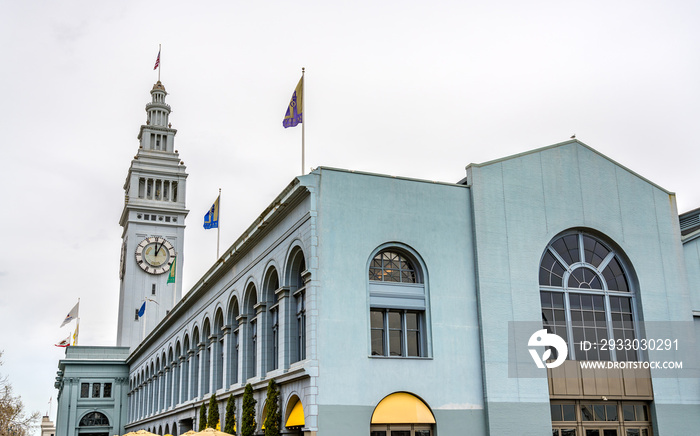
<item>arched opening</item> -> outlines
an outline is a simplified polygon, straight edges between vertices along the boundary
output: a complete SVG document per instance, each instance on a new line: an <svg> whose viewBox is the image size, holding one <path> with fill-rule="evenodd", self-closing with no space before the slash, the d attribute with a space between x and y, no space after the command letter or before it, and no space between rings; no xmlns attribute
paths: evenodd
<svg viewBox="0 0 700 436"><path fill-rule="evenodd" d="M82 436L109 436L111 429L110 423L106 415L100 412L94 411L85 414L79 421L79 434Z"/></svg>
<svg viewBox="0 0 700 436"><path fill-rule="evenodd" d="M425 274L418 260L418 256L406 247L393 245L381 247L371 255L368 267L368 284L370 301L371 355L393 357L428 357L427 334L427 298L424 278Z"/></svg>
<svg viewBox="0 0 700 436"><path fill-rule="evenodd" d="M290 362L292 363L306 359L306 301L305 297L306 291L304 274L306 273L306 265L303 251L297 247L290 255L288 262L287 273L287 281L289 285L294 304L290 304L287 316L290 322L288 321L290 342L292 344L290 352Z"/></svg>
<svg viewBox="0 0 700 436"><path fill-rule="evenodd" d="M240 313L238 299L234 296L232 301L229 305L228 321L232 328L229 350L228 371L230 375L229 378L229 383L232 384L238 383L239 380L238 375L239 359L240 335L239 317Z"/></svg>
<svg viewBox="0 0 700 436"><path fill-rule="evenodd" d="M276 292L279 288L279 277L275 268L271 267L266 274L263 286L263 297L268 307L267 324L266 328L267 332L265 344L266 354L266 371L271 371L279 368L279 342L280 338L279 331L279 313L278 296Z"/></svg>
<svg viewBox="0 0 700 436"><path fill-rule="evenodd" d="M582 343L599 343L603 340L612 339L633 342L638 336L636 321L636 298L628 267L620 250L614 248L613 244L584 231L569 231L553 239L544 251L540 264L539 279L543 327L549 332L561 337L569 344L568 358L572 360L621 361L635 361L639 359L635 349L619 349L603 347L583 347ZM552 348L552 358L556 358L557 351Z"/></svg>
<svg viewBox="0 0 700 436"><path fill-rule="evenodd" d="M257 374L257 356L258 334L258 322L256 314L257 296L257 292L254 284L250 283L246 289L245 306L245 313L248 322L247 331L246 350L244 351L245 361L246 379L254 378Z"/></svg>
<svg viewBox="0 0 700 436"><path fill-rule="evenodd" d="M202 395L208 394L211 390L210 382L211 380L211 370L212 350L214 343L216 340L215 335L212 335L211 328L211 324L208 318L205 319L202 331L202 347L203 345L202 354L202 374L201 387Z"/></svg>
<svg viewBox="0 0 700 436"><path fill-rule="evenodd" d="M303 405L298 396L294 395L288 400L284 418L284 424L287 430L291 432L296 432L297 434L301 434L301 430L305 425L305 417Z"/></svg>
<svg viewBox="0 0 700 436"><path fill-rule="evenodd" d="M371 420L371 436L432 436L435 423L435 418L429 407L420 399L414 395L406 392L398 392L389 395L380 401L375 408Z"/></svg>

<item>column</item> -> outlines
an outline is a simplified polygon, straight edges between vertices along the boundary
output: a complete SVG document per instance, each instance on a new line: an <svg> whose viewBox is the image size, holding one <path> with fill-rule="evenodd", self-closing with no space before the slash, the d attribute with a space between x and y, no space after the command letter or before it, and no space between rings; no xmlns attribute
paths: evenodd
<svg viewBox="0 0 700 436"><path fill-rule="evenodd" d="M218 352L218 335L213 334L209 336L209 376L210 376L208 381L210 389L209 390L210 393L215 393L217 386L217 378L219 375L219 371L217 370Z"/></svg>
<svg viewBox="0 0 700 436"><path fill-rule="evenodd" d="M194 398L196 395L196 387L193 386L194 376L194 370L196 365L194 364L195 354L194 350L190 349L187 353L189 357L188 360L188 370L189 374L187 386L187 400Z"/></svg>
<svg viewBox="0 0 700 436"><path fill-rule="evenodd" d="M244 385L247 379L247 349L249 325L247 321L247 315L242 314L237 317L238 325L238 339L239 343L238 364L238 382Z"/></svg>
<svg viewBox="0 0 700 436"><path fill-rule="evenodd" d="M168 409L169 405L169 395L171 391L170 380L170 366L165 366L163 371L162 382L162 386L160 390L162 392L160 404L160 410L163 411Z"/></svg>
<svg viewBox="0 0 700 436"><path fill-rule="evenodd" d="M187 387L185 386L186 380L186 376L188 368L187 368L185 363L186 359L185 355L181 355L178 357L180 364L179 379L179 387L177 397L176 404L184 403L187 399L186 397Z"/></svg>
<svg viewBox="0 0 700 436"><path fill-rule="evenodd" d="M264 314L266 313L266 302L260 302L254 306L256 313L257 332L256 351L256 362L253 363L256 365L256 376L261 379L264 378L266 368L265 361L266 355L265 351L267 328L267 318Z"/></svg>
<svg viewBox="0 0 700 436"><path fill-rule="evenodd" d="M178 398L179 390L177 386L179 382L179 369L178 362L177 358L172 361L171 382L170 391L171 393L170 400L168 405L166 405L166 408L172 408L178 404Z"/></svg>
<svg viewBox="0 0 700 436"><path fill-rule="evenodd" d="M278 333L279 337L278 344L278 369L285 369L289 367L290 363L290 338L291 326L290 322L296 322L296 318L290 320L289 311L290 300L289 295L290 292L289 287L281 287L276 292L278 300Z"/></svg>

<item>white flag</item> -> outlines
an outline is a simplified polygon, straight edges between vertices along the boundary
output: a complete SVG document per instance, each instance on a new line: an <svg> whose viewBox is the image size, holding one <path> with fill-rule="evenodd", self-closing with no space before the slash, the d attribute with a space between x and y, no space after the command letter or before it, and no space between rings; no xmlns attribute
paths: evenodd
<svg viewBox="0 0 700 436"><path fill-rule="evenodd" d="M70 311L60 326L61 327L69 323L73 320L78 317L79 309L79 301Z"/></svg>

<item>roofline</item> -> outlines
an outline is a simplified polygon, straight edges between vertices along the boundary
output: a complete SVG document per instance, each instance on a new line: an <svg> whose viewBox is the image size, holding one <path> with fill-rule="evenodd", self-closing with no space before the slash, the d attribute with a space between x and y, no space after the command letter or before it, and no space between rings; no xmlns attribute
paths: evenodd
<svg viewBox="0 0 700 436"><path fill-rule="evenodd" d="M636 172L623 165L600 152L577 139L572 139L563 142L550 145L501 158L477 164L475 163L471 163L466 167L467 171L472 167L477 168L499 163L512 159L517 158L531 154L537 153L554 148L572 144L578 144L598 155L635 176L641 179L669 195L675 195L675 192L669 191Z"/></svg>
<svg viewBox="0 0 700 436"><path fill-rule="evenodd" d="M294 178L284 189L237 239L214 263L176 304L172 309L138 345L125 360L130 363L147 349L163 331L183 313L185 313L190 302L196 301L200 296L204 292L224 274L228 271L228 262L238 256L239 252L246 250L249 242L255 240L259 233L265 229L270 222L278 218L279 214L284 214L290 205L296 205L295 201L306 191L307 184L302 183L300 179L306 176L300 176Z"/></svg>
<svg viewBox="0 0 700 436"><path fill-rule="evenodd" d="M460 187L464 188L465 186L461 184L457 183L437 181L401 176L396 176L384 174L361 171L351 170L339 168L323 166L319 166L312 172L323 171L331 171L355 174L377 177L388 178L414 182L423 183L443 185L456 187Z"/></svg>

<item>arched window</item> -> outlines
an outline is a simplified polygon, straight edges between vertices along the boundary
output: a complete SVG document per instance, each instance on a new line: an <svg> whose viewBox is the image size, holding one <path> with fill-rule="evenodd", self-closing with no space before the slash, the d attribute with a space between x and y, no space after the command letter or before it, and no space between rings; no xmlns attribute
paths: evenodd
<svg viewBox="0 0 700 436"><path fill-rule="evenodd" d="M371 356L406 357L427 357L426 310L426 295L423 275L416 257L405 249L390 247L379 251L373 255L369 264L368 273L370 300Z"/></svg>
<svg viewBox="0 0 700 436"><path fill-rule="evenodd" d="M97 412L89 412L81 418L79 425L81 427L109 426L109 421L107 417L103 413Z"/></svg>
<svg viewBox="0 0 700 436"><path fill-rule="evenodd" d="M421 399L407 392L398 392L387 396L376 406L371 418L371 436L432 436L432 431L433 427L436 422L432 412L429 408Z"/></svg>
<svg viewBox="0 0 700 436"><path fill-rule="evenodd" d="M549 244L542 257L539 278L543 326L550 332L561 336L569 345L569 359L576 360L630 361L638 359L635 350L611 350L600 346L601 341L611 339L632 340L636 339L635 310L635 296L631 289L630 277L623 259L610 245L587 233L579 231L558 236Z"/></svg>

